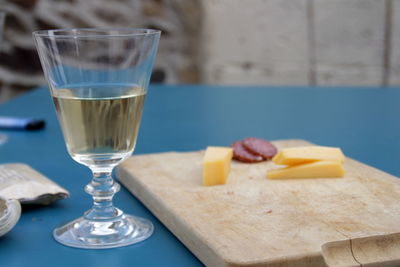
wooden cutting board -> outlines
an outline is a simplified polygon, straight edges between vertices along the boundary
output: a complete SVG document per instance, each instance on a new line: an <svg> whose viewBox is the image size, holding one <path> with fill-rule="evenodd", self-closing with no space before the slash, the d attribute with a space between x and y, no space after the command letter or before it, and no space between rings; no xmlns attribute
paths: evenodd
<svg viewBox="0 0 400 267"><path fill-rule="evenodd" d="M351 159L347 158L345 162L346 174L344 178L331 178L272 180L266 179L266 170L277 167L270 161L256 164L246 164L233 161L227 185L208 187L202 186L202 160L204 151L181 153L174 152L134 156L123 163L118 169L119 180L157 216L203 263L209 266L358 266L372 264L367 266L400 266L400 235L395 233L400 232L400 179ZM303 140L286 140L274 142L278 148L311 145Z"/></svg>

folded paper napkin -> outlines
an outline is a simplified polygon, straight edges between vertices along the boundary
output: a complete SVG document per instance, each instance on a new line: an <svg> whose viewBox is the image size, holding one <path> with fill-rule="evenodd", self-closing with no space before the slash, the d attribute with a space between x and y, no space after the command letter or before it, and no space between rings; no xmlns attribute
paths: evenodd
<svg viewBox="0 0 400 267"><path fill-rule="evenodd" d="M17 199L22 204L42 204L47 205L57 200L65 198L69 196L69 192L32 168L25 164L17 163L11 164L0 164L0 196L6 199Z"/></svg>

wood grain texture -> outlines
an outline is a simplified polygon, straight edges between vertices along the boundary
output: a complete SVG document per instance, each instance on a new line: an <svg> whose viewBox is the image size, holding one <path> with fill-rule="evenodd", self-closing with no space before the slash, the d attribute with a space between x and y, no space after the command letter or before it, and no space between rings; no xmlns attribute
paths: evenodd
<svg viewBox="0 0 400 267"><path fill-rule="evenodd" d="M266 170L277 167L270 161L256 164L232 163L232 169L226 185L207 187L201 185L201 165L204 151L182 153L173 152L135 156L123 163L118 169L119 180L155 214L202 262L209 266L326 266L324 258L321 247L328 242L341 241L371 236L400 232L400 211L398 207L400 192L400 180L388 174L350 159L346 159L345 164L346 174L344 178L270 180L266 179ZM278 148L309 145L309 143L299 140L275 141ZM346 251L346 247L338 247L342 250Z"/></svg>

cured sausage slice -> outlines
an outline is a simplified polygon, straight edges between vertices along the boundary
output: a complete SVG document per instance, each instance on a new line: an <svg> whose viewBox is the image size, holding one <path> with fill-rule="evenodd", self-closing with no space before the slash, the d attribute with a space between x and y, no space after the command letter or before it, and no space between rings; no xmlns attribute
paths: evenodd
<svg viewBox="0 0 400 267"><path fill-rule="evenodd" d="M243 140L242 143L245 149L249 152L258 156L260 156L264 158L265 159L270 159L277 153L277 149L274 145L267 141L262 139L251 137L250 137Z"/></svg>
<svg viewBox="0 0 400 267"><path fill-rule="evenodd" d="M243 162L250 163L252 163L264 161L264 158L261 156L253 154L246 149L243 144L242 141L238 141L234 143L230 146L233 148L233 159Z"/></svg>

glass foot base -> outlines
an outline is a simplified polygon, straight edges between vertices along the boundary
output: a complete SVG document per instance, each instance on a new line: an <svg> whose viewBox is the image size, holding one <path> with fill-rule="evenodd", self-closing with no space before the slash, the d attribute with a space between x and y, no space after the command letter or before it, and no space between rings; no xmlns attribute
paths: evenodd
<svg viewBox="0 0 400 267"><path fill-rule="evenodd" d="M124 214L117 219L110 221L96 221L88 220L83 217L81 217L58 228L53 231L54 238L63 245L80 248L91 249L102 249L126 246L145 240L152 235L154 229L152 224L149 220L142 218Z"/></svg>

